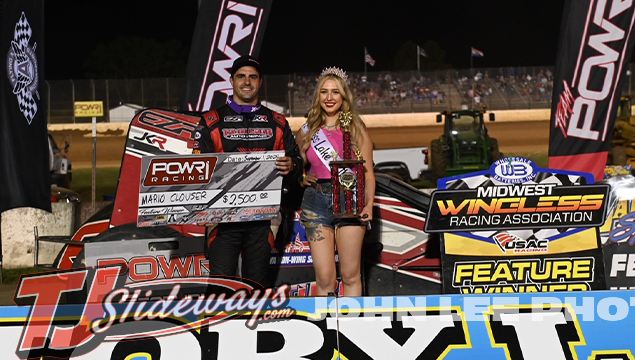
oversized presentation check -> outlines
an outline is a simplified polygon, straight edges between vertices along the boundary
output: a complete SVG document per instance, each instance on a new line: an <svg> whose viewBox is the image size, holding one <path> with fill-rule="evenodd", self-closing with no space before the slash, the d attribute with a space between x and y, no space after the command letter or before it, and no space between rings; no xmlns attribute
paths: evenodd
<svg viewBox="0 0 635 360"><path fill-rule="evenodd" d="M272 151L270 152L236 153L213 153L209 154L145 156L142 160L137 223L138 227L157 226L175 224L212 224L226 222L238 222L268 220L277 216L281 200L282 178L275 166L276 159L284 156L284 151Z"/></svg>

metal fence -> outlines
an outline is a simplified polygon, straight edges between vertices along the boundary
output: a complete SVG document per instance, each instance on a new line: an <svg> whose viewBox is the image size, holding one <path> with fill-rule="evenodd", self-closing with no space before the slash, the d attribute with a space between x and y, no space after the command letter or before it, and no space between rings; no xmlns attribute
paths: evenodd
<svg viewBox="0 0 635 360"><path fill-rule="evenodd" d="M383 113L432 112L458 108L463 105L474 106L486 105L490 110L549 108L551 103L553 80L553 67L515 67L511 68L486 68L429 72L385 72L349 73L349 83L355 95L357 108L364 114ZM49 123L70 123L91 121L87 118L73 118L73 101L101 100L108 111L124 104L131 104L143 107L156 107L177 110L181 108L185 91L185 78L152 78L148 79L103 79L47 81L46 94L48 102ZM303 116L308 110L315 90L316 74L290 74L286 75L265 75L260 99L282 106L286 115ZM630 69L624 81L624 91L630 93L631 85ZM97 121L111 121L107 110L105 116Z"/></svg>

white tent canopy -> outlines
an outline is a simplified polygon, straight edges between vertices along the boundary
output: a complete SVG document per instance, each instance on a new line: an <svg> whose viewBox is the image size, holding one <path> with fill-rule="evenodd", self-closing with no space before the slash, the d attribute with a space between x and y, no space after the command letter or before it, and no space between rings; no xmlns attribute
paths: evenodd
<svg viewBox="0 0 635 360"><path fill-rule="evenodd" d="M141 106L135 104L131 104L125 103L127 104L122 104L109 110L109 116L110 122L130 122L133 118L135 114L145 108Z"/></svg>

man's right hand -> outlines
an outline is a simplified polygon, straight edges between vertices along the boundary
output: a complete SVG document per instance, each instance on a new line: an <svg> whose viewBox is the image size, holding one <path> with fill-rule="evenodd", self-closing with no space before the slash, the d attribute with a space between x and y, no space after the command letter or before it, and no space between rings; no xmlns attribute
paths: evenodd
<svg viewBox="0 0 635 360"><path fill-rule="evenodd" d="M294 165L291 157L287 156L283 156L285 157L281 157L276 160L276 167L280 174L284 176L287 175L293 171Z"/></svg>

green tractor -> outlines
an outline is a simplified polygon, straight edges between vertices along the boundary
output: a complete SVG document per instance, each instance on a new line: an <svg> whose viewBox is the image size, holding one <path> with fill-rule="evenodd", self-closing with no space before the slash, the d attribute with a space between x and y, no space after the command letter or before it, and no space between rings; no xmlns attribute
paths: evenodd
<svg viewBox="0 0 635 360"><path fill-rule="evenodd" d="M632 113L632 100L630 96L625 95L620 97L620 102L617 111L612 143L612 148L609 154L608 164L613 165L630 165L635 167L635 117Z"/></svg>
<svg viewBox="0 0 635 360"><path fill-rule="evenodd" d="M437 178L486 169L495 161L501 158L497 140L488 136L483 117L485 111L473 110L458 110L460 111L444 112L436 116L436 123L444 122L444 132L441 137L432 141L430 149L431 155L431 172ZM489 113L489 121L495 121L495 113Z"/></svg>

